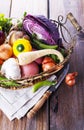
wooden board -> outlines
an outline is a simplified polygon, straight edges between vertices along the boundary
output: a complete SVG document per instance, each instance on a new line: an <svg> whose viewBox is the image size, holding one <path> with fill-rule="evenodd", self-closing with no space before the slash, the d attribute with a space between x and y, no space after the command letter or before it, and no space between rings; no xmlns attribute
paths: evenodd
<svg viewBox="0 0 84 130"><path fill-rule="evenodd" d="M77 40L76 48L75 49L70 61L70 68L69 72L77 71L78 72L78 76L76 80L76 84L73 88L69 88L64 81L59 88L50 98L50 100L48 100L40 110L31 120L27 119L26 114L22 119L18 120L16 119L10 122L3 112L1 110L0 113L0 130L84 130L84 72L83 74L84 68L84 42L79 40ZM84 26L84 0L1 0L0 3L0 13L4 13L7 17L11 17L20 18L22 17L24 12L26 11L31 14L37 15L39 14L44 15L53 19L57 19L60 14L64 16L65 17L68 12L72 12L77 19L79 23L83 26ZM56 103L56 96L58 96L58 110L56 114L53 110L53 109ZM69 30L72 31L72 28L74 27L70 27ZM70 21L68 24L68 28L70 23ZM47 5L49 2L49 6Z"/></svg>
<svg viewBox="0 0 84 130"><path fill-rule="evenodd" d="M10 13L11 5L11 0L1 0L0 3L0 13L6 14L4 15L7 17L9 17Z"/></svg>
<svg viewBox="0 0 84 130"><path fill-rule="evenodd" d="M47 16L47 0L39 0L41 1L37 0L18 0L16 3L16 0L12 0L12 4L11 17L21 18L23 16L24 12L28 12L26 13L34 15L40 15L38 14L43 15Z"/></svg>

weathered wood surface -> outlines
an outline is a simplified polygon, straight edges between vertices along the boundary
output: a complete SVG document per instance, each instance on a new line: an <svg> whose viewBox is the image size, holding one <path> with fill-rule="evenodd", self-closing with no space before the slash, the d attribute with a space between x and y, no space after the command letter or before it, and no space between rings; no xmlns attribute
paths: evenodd
<svg viewBox="0 0 84 130"><path fill-rule="evenodd" d="M70 88L63 82L59 88L50 98L50 100L48 100L40 110L33 119L29 120L26 116L23 118L19 120L16 119L10 122L1 110L0 113L0 130L84 130L84 42L79 40L77 40L77 43L73 54L72 55L70 62L70 72L76 71L78 72L78 76L76 81L76 85L72 88ZM65 17L68 12L72 12L76 18L77 18L79 23L83 26L84 26L84 0L59 0L49 0L51 1L43 0L1 0L0 3L0 13L4 13L7 17L14 17L18 18L22 17L24 12L26 11L31 14L42 14L53 19L57 19L57 17L60 13L61 14ZM58 112L54 112L53 109L54 106L56 102L56 96L58 96ZM47 5L49 2L49 6Z"/></svg>

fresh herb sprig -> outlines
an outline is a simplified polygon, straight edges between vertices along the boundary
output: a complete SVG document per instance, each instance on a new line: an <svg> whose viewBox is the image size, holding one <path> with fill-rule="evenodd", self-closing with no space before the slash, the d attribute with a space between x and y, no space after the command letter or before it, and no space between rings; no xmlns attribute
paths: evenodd
<svg viewBox="0 0 84 130"><path fill-rule="evenodd" d="M6 18L4 14L0 14L0 31L1 29L4 33L8 34L9 31L12 26L12 19L10 18Z"/></svg>
<svg viewBox="0 0 84 130"><path fill-rule="evenodd" d="M4 87L5 88L16 87L20 87L20 84L13 80L9 80L3 76L0 76L0 86Z"/></svg>
<svg viewBox="0 0 84 130"><path fill-rule="evenodd" d="M24 17L27 15L27 12L24 12L23 17L21 19L17 20L17 26L19 30L22 29L22 25Z"/></svg>

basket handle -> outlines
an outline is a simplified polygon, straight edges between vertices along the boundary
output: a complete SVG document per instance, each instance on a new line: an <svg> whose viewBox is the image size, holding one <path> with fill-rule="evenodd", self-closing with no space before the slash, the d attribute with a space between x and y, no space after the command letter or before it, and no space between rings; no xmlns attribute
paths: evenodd
<svg viewBox="0 0 84 130"><path fill-rule="evenodd" d="M27 116L30 120L36 113L37 112L38 112L41 107L42 107L45 102L50 96L52 92L47 91L47 93L46 91L42 97L32 109L27 113Z"/></svg>
<svg viewBox="0 0 84 130"><path fill-rule="evenodd" d="M81 31L82 29L82 27L81 27L76 19L71 12L67 14L67 17L71 22L76 29L77 31Z"/></svg>

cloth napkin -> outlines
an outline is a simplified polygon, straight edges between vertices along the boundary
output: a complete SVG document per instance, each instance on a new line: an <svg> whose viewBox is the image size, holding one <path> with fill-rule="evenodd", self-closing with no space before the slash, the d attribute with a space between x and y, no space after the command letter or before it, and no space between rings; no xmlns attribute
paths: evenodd
<svg viewBox="0 0 84 130"><path fill-rule="evenodd" d="M19 119L25 116L25 115L29 110L30 109L32 108L43 95L47 90L50 86L43 86L34 93L32 91L32 87L25 88L17 90L13 90L2 88L0 86L0 108L9 119L10 121L16 118ZM51 81L55 79L57 77L54 75L50 77L49 80Z"/></svg>

